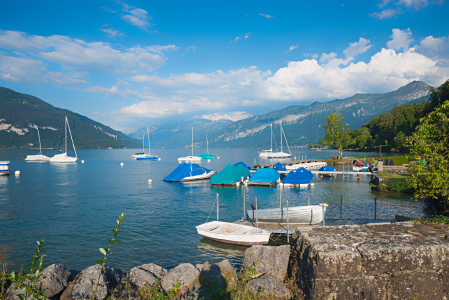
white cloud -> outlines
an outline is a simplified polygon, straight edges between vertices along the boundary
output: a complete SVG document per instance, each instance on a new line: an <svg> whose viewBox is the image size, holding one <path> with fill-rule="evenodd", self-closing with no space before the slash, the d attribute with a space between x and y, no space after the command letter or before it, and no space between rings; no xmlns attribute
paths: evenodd
<svg viewBox="0 0 449 300"><path fill-rule="evenodd" d="M113 38L118 36L121 37L126 36L118 30L116 30L112 28L107 28L105 29L97 29L104 32L108 34L109 37L113 37Z"/></svg>
<svg viewBox="0 0 449 300"><path fill-rule="evenodd" d="M392 35L389 37L393 39L387 42L387 47L398 51L402 48L405 52L409 47L409 44L414 41L410 28L406 29L408 30L393 29L392 31Z"/></svg>
<svg viewBox="0 0 449 300"><path fill-rule="evenodd" d="M146 29L150 26L148 12L142 9L136 8L132 10L127 14L123 15L121 18L131 24L145 30Z"/></svg>
<svg viewBox="0 0 449 300"><path fill-rule="evenodd" d="M366 52L370 47L371 49L372 45L370 45L370 41L361 37L360 38L358 42L350 43L348 48L346 48L343 52L346 56L348 58L353 58L357 56L357 55Z"/></svg>
<svg viewBox="0 0 449 300"><path fill-rule="evenodd" d="M318 61L322 62L326 62L334 59L337 57L337 54L334 52L332 52L328 54L324 53L322 54L320 60Z"/></svg>
<svg viewBox="0 0 449 300"><path fill-rule="evenodd" d="M118 12L107 7L100 7L104 10L112 13L115 13Z"/></svg>
<svg viewBox="0 0 449 300"><path fill-rule="evenodd" d="M393 3L388 9L384 9L383 11L370 14L371 17L375 17L379 19L383 19L390 18L397 15L404 13L401 9L401 7L406 7L409 11L412 7L416 11L429 5L428 0L399 0L395 2L392 0L381 0L381 2L377 5L381 8L385 7ZM445 0L434 0L430 4L438 4L442 5Z"/></svg>
<svg viewBox="0 0 449 300"><path fill-rule="evenodd" d="M259 15L263 16L262 17L270 19L274 18L276 17L266 14L259 13Z"/></svg>
<svg viewBox="0 0 449 300"><path fill-rule="evenodd" d="M427 7L428 5L428 1L426 0L400 0L396 2L396 5L403 5L406 7L412 7L416 10L418 10L421 8Z"/></svg>
<svg viewBox="0 0 449 300"><path fill-rule="evenodd" d="M201 118L210 120L215 121L224 119L227 120L236 121L248 118L252 116L252 115L244 111L237 111L230 114L212 113L210 114L202 115Z"/></svg>
<svg viewBox="0 0 449 300"><path fill-rule="evenodd" d="M246 33L244 38L246 39L249 38L250 33Z"/></svg>
<svg viewBox="0 0 449 300"><path fill-rule="evenodd" d="M197 47L194 45L191 46L185 49L186 50L193 49L191 50L195 51Z"/></svg>
<svg viewBox="0 0 449 300"><path fill-rule="evenodd" d="M399 7L395 9L386 9L380 12L375 12L369 15L372 17L374 17L378 19L386 19L391 18L395 16L403 13L403 11Z"/></svg>
<svg viewBox="0 0 449 300"><path fill-rule="evenodd" d="M136 73L141 74L151 72L163 65L167 58L163 55L162 51L174 51L180 49L174 45L161 46L159 45L144 47L140 46L136 46L129 48L115 49L110 44L102 42L89 42L60 35L46 36L28 35L22 32L14 31L0 31L0 49L15 51L19 51L39 59L58 64L65 70L77 72L97 73L111 75L124 75Z"/></svg>
<svg viewBox="0 0 449 300"><path fill-rule="evenodd" d="M291 45L287 51L285 51L285 55L286 54L290 52L293 51L293 50L298 48L298 44L296 45Z"/></svg>

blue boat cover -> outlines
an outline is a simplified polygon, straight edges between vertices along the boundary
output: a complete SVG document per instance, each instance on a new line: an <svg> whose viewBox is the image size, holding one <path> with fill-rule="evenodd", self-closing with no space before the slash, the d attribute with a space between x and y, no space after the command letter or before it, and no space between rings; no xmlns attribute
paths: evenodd
<svg viewBox="0 0 449 300"><path fill-rule="evenodd" d="M302 167L294 171L292 171L287 175L283 181L284 184L307 184L311 182L313 178L313 173L308 170Z"/></svg>
<svg viewBox="0 0 449 300"><path fill-rule="evenodd" d="M245 167L246 169L251 170L251 168L244 163L240 161L240 162L234 164L234 166L241 165Z"/></svg>
<svg viewBox="0 0 449 300"><path fill-rule="evenodd" d="M187 177L195 176L200 175L211 172L211 170L204 168L197 164L195 164L183 162L173 171L166 177L162 180L167 181L180 181Z"/></svg>
<svg viewBox="0 0 449 300"><path fill-rule="evenodd" d="M286 169L285 165L279 162L277 163L273 166L273 170L274 169L278 171L286 171Z"/></svg>
<svg viewBox="0 0 449 300"><path fill-rule="evenodd" d="M228 164L226 167L212 177L210 181L213 184L234 184L243 178L247 178L250 174L249 170L247 170L244 166L240 165L235 166Z"/></svg>
<svg viewBox="0 0 449 300"><path fill-rule="evenodd" d="M319 171L332 172L336 171L335 168L335 167L324 166L320 168Z"/></svg>
<svg viewBox="0 0 449 300"><path fill-rule="evenodd" d="M279 173L275 170L271 168L258 168L255 173L250 177L249 182L266 183L271 184L277 181L280 177Z"/></svg>

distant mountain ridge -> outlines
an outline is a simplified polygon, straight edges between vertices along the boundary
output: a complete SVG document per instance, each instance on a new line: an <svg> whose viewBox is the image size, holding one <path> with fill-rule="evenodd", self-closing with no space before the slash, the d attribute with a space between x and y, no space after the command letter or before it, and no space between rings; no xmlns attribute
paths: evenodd
<svg viewBox="0 0 449 300"><path fill-rule="evenodd" d="M317 102L313 103L308 106L294 105L283 109L237 121L211 135L209 140L212 147L248 147L253 146L270 148L270 124L272 124L277 144L280 138L279 125L281 121L290 146L300 146L308 144L309 142L316 143L324 136L325 132L321 127L325 122L325 117L332 111L342 113L350 129L356 129L373 118L400 105L422 102L428 94L430 86L422 81L414 81L402 87L395 91L383 94L358 94L345 99L339 99L323 103Z"/></svg>
<svg viewBox="0 0 449 300"><path fill-rule="evenodd" d="M59 149L64 147L64 116L68 117L76 148L82 149L137 148L142 146L140 141L133 139L122 133L89 118L68 110L55 107L34 96L19 93L7 88L0 87L0 148L34 148L39 146L38 141L38 137L36 128L39 126L40 135L43 148L54 148Z"/></svg>

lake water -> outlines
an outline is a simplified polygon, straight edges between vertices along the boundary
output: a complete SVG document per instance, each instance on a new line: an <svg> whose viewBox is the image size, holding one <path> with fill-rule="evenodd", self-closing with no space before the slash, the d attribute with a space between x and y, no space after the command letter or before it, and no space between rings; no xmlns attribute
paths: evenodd
<svg viewBox="0 0 449 300"><path fill-rule="evenodd" d="M130 156L137 150L127 149L123 150L78 150L78 157L86 163L66 164L54 164L47 162L24 162L26 154L35 154L33 150L0 150L0 160L10 160L12 176L0 176L0 244L11 247L10 260L15 262L15 268L28 264L37 240L45 238L47 254L44 264L63 263L70 269L83 269L96 263L94 259L102 257L98 247L106 247L118 215L125 213L124 229L118 235L123 241L115 245L107 264L124 270L146 263L155 263L169 269L183 262L195 263L214 262L227 258L236 264L241 263L245 247L225 244L204 239L196 233L195 226L204 223L211 212L210 220L216 218L216 211L211 211L218 192L220 199L220 220L234 222L243 216L243 189L246 189L246 208L257 197L261 208L278 207L281 192L284 205L287 198L290 206L307 205L308 193L312 204L325 202L330 205L326 218L340 218L340 195L343 194L343 218L374 218L374 197L377 196L377 218L391 219L396 214L418 217L431 213L432 209L426 202L412 200L409 195L390 193L372 193L368 185L369 177L363 175L359 182L354 175L344 179L341 175L334 179L321 179L314 177L315 188L306 189L250 187L227 188L211 187L210 182L176 183L163 183L162 179L178 166L177 157L189 155L191 149L156 149L162 161L135 161ZM201 163L207 168L219 171L229 163L242 161L251 166L258 154L258 149L211 149L211 153L220 158ZM337 152L332 150L293 149L291 153L299 159L304 155L311 159L329 158ZM345 156L374 157L377 153L351 153ZM44 154L51 155L58 153L53 150L44 150ZM21 176L13 176L15 170L21 170ZM204 149L196 149L194 153L205 153Z"/></svg>

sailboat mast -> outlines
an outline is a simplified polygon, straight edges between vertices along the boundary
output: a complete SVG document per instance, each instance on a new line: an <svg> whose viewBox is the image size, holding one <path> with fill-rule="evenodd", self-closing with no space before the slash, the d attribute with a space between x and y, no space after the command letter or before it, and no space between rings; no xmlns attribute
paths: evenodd
<svg viewBox="0 0 449 300"><path fill-rule="evenodd" d="M209 154L208 144L207 133L206 134L207 148L207 153Z"/></svg>
<svg viewBox="0 0 449 300"><path fill-rule="evenodd" d="M149 129L147 128L148 133L149 147L149 155L151 155L151 154L150 145L151 147L150 142L149 133Z"/></svg>
<svg viewBox="0 0 449 300"><path fill-rule="evenodd" d="M41 143L39 130L37 125L38 137L39 139L40 153L38 154L42 155Z"/></svg>
<svg viewBox="0 0 449 300"><path fill-rule="evenodd" d="M65 117L65 152L67 155L67 129L68 121L66 115Z"/></svg>
<svg viewBox="0 0 449 300"><path fill-rule="evenodd" d="M143 136L143 148L142 153L144 153L144 133Z"/></svg>
<svg viewBox="0 0 449 300"><path fill-rule="evenodd" d="M192 152L192 157L193 155L193 126L192 129L192 142L191 146L192 144L191 148Z"/></svg>
<svg viewBox="0 0 449 300"><path fill-rule="evenodd" d="M281 146L280 146L281 148L281 152L283 152L282 139L283 141L282 136L282 123L280 123L280 132L281 142Z"/></svg>
<svg viewBox="0 0 449 300"><path fill-rule="evenodd" d="M272 139L273 135L272 130L272 123L270 124L271 130L271 137L270 135L271 141L271 145L270 149L272 152L273 147L272 149Z"/></svg>

